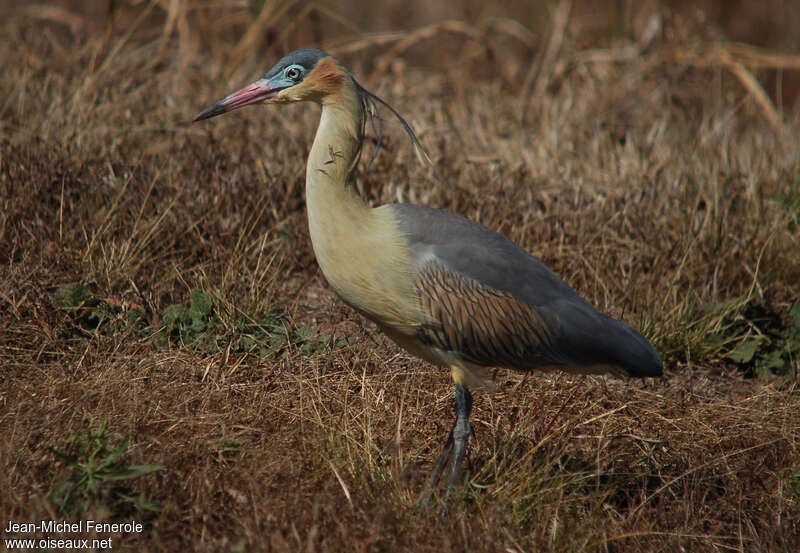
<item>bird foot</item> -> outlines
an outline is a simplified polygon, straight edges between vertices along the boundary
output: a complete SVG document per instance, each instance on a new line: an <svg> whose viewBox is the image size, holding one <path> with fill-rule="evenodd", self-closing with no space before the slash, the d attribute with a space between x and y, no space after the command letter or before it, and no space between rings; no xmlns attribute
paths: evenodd
<svg viewBox="0 0 800 553"><path fill-rule="evenodd" d="M446 465L451 463L451 469L442 509L442 518L447 517L449 501L460 474L460 467L465 456L468 439L471 432L471 426L468 419L472 406L472 398L468 391L459 384L456 384L456 419L430 477L427 482L419 502L419 506L425 508L431 504L434 490Z"/></svg>

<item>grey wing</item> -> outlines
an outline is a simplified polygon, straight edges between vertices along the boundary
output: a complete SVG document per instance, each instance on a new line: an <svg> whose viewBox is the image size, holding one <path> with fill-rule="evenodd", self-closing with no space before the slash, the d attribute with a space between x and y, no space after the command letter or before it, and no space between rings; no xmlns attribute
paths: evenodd
<svg viewBox="0 0 800 553"><path fill-rule="evenodd" d="M400 227L405 233L412 260L419 269L416 285L422 309L430 316L430 323L420 330L420 339L427 344L452 352L470 362L485 366L502 366L523 369L551 366L562 366L594 372L597 367L620 368L633 376L653 376L661 374L661 360L652 345L634 329L597 311L540 261L510 240L487 228L456 215L426 207L394 203L391 207Z"/></svg>

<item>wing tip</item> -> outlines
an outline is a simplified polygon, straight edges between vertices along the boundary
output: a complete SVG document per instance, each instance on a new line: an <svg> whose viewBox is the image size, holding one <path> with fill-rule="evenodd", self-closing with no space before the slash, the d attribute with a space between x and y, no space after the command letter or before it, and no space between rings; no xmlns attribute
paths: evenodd
<svg viewBox="0 0 800 553"><path fill-rule="evenodd" d="M629 376L638 378L655 377L659 377L663 375L663 362L659 354L652 344L643 336L634 330L637 336L637 347L630 349L627 353L624 365Z"/></svg>

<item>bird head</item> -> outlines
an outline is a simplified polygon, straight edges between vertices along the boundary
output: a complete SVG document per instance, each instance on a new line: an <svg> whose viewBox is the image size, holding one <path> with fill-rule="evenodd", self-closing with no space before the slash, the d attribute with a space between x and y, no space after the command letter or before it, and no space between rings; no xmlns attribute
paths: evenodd
<svg viewBox="0 0 800 553"><path fill-rule="evenodd" d="M373 122L378 121L378 138L373 160L380 146L382 133L381 120L377 112L377 104L384 106L397 118L408 135L417 155L421 162L431 164L430 159L412 129L402 116L389 104L374 94L363 88L337 60L325 52L317 49L301 49L288 54L280 60L261 78L249 85L229 95L201 111L192 121L201 121L254 103L286 103L310 101L322 104L330 103L334 104L342 97L341 93L350 93L364 114L363 121L371 117Z"/></svg>
<svg viewBox="0 0 800 553"><path fill-rule="evenodd" d="M261 78L249 85L229 95L200 112L192 121L198 121L210 118L249 105L261 102L270 103L286 103L304 101L320 101L347 77L347 73L333 58L323 51L314 49L301 49L293 52L282 58Z"/></svg>

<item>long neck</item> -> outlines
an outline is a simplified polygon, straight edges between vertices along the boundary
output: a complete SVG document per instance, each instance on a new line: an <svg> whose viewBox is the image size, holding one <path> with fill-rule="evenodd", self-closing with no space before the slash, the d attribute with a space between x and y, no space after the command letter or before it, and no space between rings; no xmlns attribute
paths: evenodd
<svg viewBox="0 0 800 553"><path fill-rule="evenodd" d="M414 327L417 308L412 287L412 269L403 237L389 209L378 208L372 209L358 196L351 176L358 162L363 136L364 113L358 90L349 76L335 92L323 97L321 121L308 159L306 183L306 194L309 228L313 249L323 273L333 289L348 303L386 328L407 329Z"/></svg>
<svg viewBox="0 0 800 553"><path fill-rule="evenodd" d="M352 176L360 157L365 115L359 95L352 80L347 78L342 83L337 93L325 97L322 101L322 112L319 126L308 158L306 178L306 189L308 202L324 204L316 207L332 210L365 205L356 192Z"/></svg>
<svg viewBox="0 0 800 553"><path fill-rule="evenodd" d="M324 274L335 290L349 300L347 288L349 276L347 270L365 250L364 240L371 235L371 210L356 192L352 174L358 162L363 134L363 109L352 79L348 78L336 92L323 98L321 120L308 158L306 178L306 198L310 236L315 254Z"/></svg>

